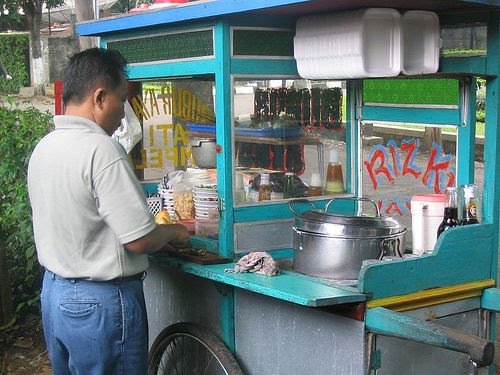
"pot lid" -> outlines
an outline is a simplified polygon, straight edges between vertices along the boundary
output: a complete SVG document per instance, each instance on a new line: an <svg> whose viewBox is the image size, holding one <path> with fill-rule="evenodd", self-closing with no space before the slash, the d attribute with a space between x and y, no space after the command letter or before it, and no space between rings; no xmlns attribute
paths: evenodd
<svg viewBox="0 0 500 375"><path fill-rule="evenodd" d="M296 228L308 232L331 236L372 237L388 236L401 234L406 232L406 228L393 218L388 216L380 216L377 208L376 215L369 215L353 216L337 214L318 209L311 209L300 214L295 220ZM367 200L365 199L355 198L355 200ZM328 202L325 209L328 209ZM371 202L376 206L375 202Z"/></svg>

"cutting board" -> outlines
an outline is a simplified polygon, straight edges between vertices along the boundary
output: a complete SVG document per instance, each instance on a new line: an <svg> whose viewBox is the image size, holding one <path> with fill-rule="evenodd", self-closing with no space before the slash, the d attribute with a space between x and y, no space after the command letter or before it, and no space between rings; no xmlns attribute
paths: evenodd
<svg viewBox="0 0 500 375"><path fill-rule="evenodd" d="M204 265L213 264L218 264L231 263L232 261L231 259L219 256L220 255L213 253L207 252L203 254L181 253L178 254L179 258L195 263Z"/></svg>

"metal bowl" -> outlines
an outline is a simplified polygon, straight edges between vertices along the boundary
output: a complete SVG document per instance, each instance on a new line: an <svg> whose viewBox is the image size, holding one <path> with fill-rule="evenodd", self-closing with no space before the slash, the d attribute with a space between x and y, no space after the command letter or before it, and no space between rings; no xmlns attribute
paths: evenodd
<svg viewBox="0 0 500 375"><path fill-rule="evenodd" d="M194 160L196 164L199 168L204 168L208 169L212 168L216 168L216 144L214 139L192 139L190 142Z"/></svg>

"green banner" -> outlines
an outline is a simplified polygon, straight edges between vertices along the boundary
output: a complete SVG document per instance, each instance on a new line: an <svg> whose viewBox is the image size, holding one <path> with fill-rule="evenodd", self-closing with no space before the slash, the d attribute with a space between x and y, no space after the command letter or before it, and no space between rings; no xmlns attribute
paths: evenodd
<svg viewBox="0 0 500 375"><path fill-rule="evenodd" d="M416 79L369 79L363 81L363 103L403 104L432 105L459 105L459 81L455 79L436 79L418 78Z"/></svg>

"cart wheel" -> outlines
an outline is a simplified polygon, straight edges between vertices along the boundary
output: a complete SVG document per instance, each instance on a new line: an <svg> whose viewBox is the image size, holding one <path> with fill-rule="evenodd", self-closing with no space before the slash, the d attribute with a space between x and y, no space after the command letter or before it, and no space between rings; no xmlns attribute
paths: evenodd
<svg viewBox="0 0 500 375"><path fill-rule="evenodd" d="M155 340L148 355L148 375L171 375L194 374L201 375L208 374L243 375L242 371L232 354L222 340L212 332L206 328L194 323L176 323L164 329Z"/></svg>

